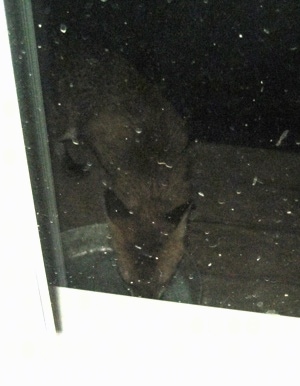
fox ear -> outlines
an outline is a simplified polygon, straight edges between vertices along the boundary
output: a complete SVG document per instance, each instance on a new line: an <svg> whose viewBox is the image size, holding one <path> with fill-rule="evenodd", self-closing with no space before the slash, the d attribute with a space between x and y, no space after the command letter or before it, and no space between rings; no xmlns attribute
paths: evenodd
<svg viewBox="0 0 300 386"><path fill-rule="evenodd" d="M130 212L129 211L123 203L116 195L111 189L106 189L104 194L105 204L107 214L112 221L115 219L119 219L126 218L130 216Z"/></svg>
<svg viewBox="0 0 300 386"><path fill-rule="evenodd" d="M165 215L166 220L173 224L177 226L183 218L187 212L191 209L192 205L192 203L193 202L189 201L177 207Z"/></svg>

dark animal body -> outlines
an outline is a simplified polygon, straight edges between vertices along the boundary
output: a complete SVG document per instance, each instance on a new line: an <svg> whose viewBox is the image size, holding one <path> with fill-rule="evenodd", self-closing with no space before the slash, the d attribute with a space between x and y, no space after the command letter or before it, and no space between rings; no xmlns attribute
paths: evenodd
<svg viewBox="0 0 300 386"><path fill-rule="evenodd" d="M188 153L186 149L188 142L184 121L180 118L170 103L162 97L158 89L144 79L128 61L106 49L98 49L94 54L77 51L70 53L65 50L57 58L52 76L55 87L55 97L51 102L51 111L55 116L56 138L73 139L80 138L92 149L98 160L105 177L105 204L109 226L117 256L117 263L121 276L131 289L134 295L153 298L159 298L168 284L183 256L186 225L191 204L190 185L188 175Z"/></svg>

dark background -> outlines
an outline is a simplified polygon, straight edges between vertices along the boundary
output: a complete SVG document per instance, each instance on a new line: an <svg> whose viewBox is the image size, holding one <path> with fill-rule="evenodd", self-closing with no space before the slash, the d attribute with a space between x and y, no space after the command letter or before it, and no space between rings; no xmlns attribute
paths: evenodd
<svg viewBox="0 0 300 386"><path fill-rule="evenodd" d="M300 35L300 0L252 0L213 0L155 0L149 1L125 0L64 0L34 0L33 5L43 84L47 87L47 71L51 62L51 51L61 39L83 39L87 45L93 45L100 41L109 48L122 53L150 80L160 85L167 98L172 101L178 112L188 120L190 129L190 138L212 142L254 147L275 148L280 150L299 151L300 146L299 109L300 71L299 67ZM275 146L284 130L290 130L280 147Z"/></svg>

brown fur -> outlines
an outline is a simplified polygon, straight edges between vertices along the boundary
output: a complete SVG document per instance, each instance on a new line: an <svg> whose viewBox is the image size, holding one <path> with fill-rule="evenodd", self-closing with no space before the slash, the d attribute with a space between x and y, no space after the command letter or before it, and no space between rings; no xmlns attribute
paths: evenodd
<svg viewBox="0 0 300 386"><path fill-rule="evenodd" d="M80 52L75 53L77 59L66 53L58 58L58 86L60 102L57 130L59 135L63 135L63 127L68 131L84 137L85 141L92 147L104 171L107 187L105 198L108 220L117 256L120 273L135 295L158 298L172 277L183 255L185 231L190 205L190 186L187 176L187 137L183 120L178 116L171 104L163 98L157 88L149 83L124 59L106 50L98 50L96 59L92 59Z"/></svg>

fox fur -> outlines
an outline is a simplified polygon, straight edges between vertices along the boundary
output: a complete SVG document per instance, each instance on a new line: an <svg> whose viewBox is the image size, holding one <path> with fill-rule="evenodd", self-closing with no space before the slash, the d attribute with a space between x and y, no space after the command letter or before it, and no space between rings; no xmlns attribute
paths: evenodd
<svg viewBox="0 0 300 386"><path fill-rule="evenodd" d="M95 154L105 175L106 187L104 196L108 223L117 257L117 265L120 273L133 295L152 298L159 298L172 278L184 254L186 226L191 205L191 196L188 169L189 158L187 149L188 141L184 120L177 114L173 107L161 94L158 88L145 80L132 65L122 57L103 48L99 48L92 53L79 50L65 50L58 54L52 74L52 80L55 84L55 100L52 110L56 117L56 136L62 138L76 140L80 138Z"/></svg>

